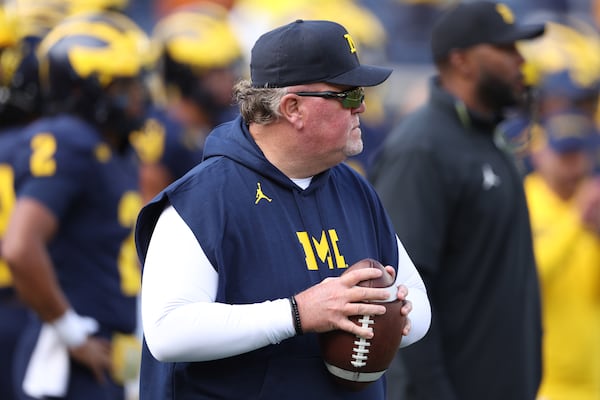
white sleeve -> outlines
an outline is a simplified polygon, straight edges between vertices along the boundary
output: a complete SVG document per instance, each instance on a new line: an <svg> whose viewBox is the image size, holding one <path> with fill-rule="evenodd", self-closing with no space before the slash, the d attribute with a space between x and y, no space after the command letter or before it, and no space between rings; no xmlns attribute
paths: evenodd
<svg viewBox="0 0 600 400"><path fill-rule="evenodd" d="M165 362L196 361L207 361L241 354L278 342L295 335L289 299L281 299L246 305L233 305L215 302L218 276L191 230L173 207L169 206L164 210L159 218L150 242L144 266L141 295L141 313L144 332L149 350L157 360Z"/></svg>
<svg viewBox="0 0 600 400"><path fill-rule="evenodd" d="M396 278L396 285L404 284L408 289L408 294L407 299L412 302L413 308L409 316L411 323L411 329L409 334L403 337L400 348L405 347L420 340L427 332L430 326L431 320L431 310L429 301L424 283L421 277L401 242L397 236L399 262L398 263L398 272Z"/></svg>

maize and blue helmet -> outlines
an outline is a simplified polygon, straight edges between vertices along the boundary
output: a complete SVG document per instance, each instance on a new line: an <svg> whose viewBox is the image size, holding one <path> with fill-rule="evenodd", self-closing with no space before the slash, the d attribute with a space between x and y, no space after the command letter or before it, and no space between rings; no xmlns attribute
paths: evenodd
<svg viewBox="0 0 600 400"><path fill-rule="evenodd" d="M546 29L543 36L531 41L518 42L518 46L525 59L523 68L527 82L535 87L542 82L546 76L566 69L576 84L583 88L589 85L595 85L600 77L600 36L594 28L582 21L573 19L570 24L551 21L546 22Z"/></svg>
<svg viewBox="0 0 600 400"><path fill-rule="evenodd" d="M40 64L40 81L43 97L51 113L66 112L76 114L96 125L101 129L116 132L123 138L142 124L147 100L146 92L143 88L142 79L146 66L145 62L149 49L147 36L136 24L123 14L109 11L82 13L65 19L50 32L39 45L37 53Z"/></svg>
<svg viewBox="0 0 600 400"><path fill-rule="evenodd" d="M43 1L27 0L12 0L4 3L0 15L0 46L1 50L0 61L0 119L2 126L25 123L39 116L42 111L42 102L39 89L38 62L35 52L39 43L49 30L54 26L65 16L67 11L64 0L47 0Z"/></svg>
<svg viewBox="0 0 600 400"><path fill-rule="evenodd" d="M211 115L216 115L232 105L231 88L241 74L242 50L237 38L226 18L225 10L218 7L186 7L177 10L158 21L153 31L152 40L157 70L168 92L190 99ZM215 72L222 75L215 76Z"/></svg>

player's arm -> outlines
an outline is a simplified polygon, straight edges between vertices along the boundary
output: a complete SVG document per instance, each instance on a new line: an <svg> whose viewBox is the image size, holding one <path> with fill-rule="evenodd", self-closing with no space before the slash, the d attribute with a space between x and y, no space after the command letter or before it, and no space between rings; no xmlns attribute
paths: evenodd
<svg viewBox="0 0 600 400"><path fill-rule="evenodd" d="M56 218L43 204L32 198L25 197L18 200L13 211L2 245L2 253L8 264L12 273L15 287L21 297L31 308L35 310L42 320L47 322L55 320L65 313L69 306L68 302L58 284L46 246L58 229L58 222Z"/></svg>
<svg viewBox="0 0 600 400"><path fill-rule="evenodd" d="M16 204L2 246L2 253L8 264L13 276L15 288L24 302L30 306L44 322L51 324L61 339L70 350L73 357L91 369L98 380L103 381L105 371L110 368L110 350L105 340L87 337L97 329L97 323L92 319L79 316L73 311L58 282L50 256L47 249L47 244L58 230L59 223L53 213L37 200L27 197L21 197Z"/></svg>
<svg viewBox="0 0 600 400"><path fill-rule="evenodd" d="M18 184L17 199L5 234L2 252L14 277L16 290L23 299L38 315L42 321L49 322L61 317L69 308L68 300L61 290L47 246L59 230L61 211L69 208L76 192L75 177L85 169L85 164L80 162L80 150L76 152L52 132L39 128L29 141L29 145L21 147L15 156L15 176L23 177Z"/></svg>
<svg viewBox="0 0 600 400"><path fill-rule="evenodd" d="M2 245L2 251L13 276L15 288L21 297L39 317L42 321L50 325L58 337L69 350L72 357L92 370L97 379L102 381L106 370L110 369L110 350L105 340L89 336L98 329L98 323L91 318L78 315L69 302L58 281L53 263L47 246L58 232L61 213L56 210L68 210L77 187L72 183L80 181L77 177L86 170L85 157L76 157L88 153L68 151L66 144L58 140L53 133L43 131L36 134L31 140L31 153L19 154L17 167L28 168L20 173L28 178L19 185L21 191L14 208Z"/></svg>

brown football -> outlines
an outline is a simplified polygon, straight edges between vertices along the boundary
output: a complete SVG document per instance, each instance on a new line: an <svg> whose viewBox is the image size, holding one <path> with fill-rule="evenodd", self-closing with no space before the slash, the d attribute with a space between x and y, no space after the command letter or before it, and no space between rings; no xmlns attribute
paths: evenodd
<svg viewBox="0 0 600 400"><path fill-rule="evenodd" d="M375 336L371 339L363 339L345 331L337 330L319 334L319 339L322 355L326 366L330 374L335 381L346 388L355 391L360 390L379 379L385 372L394 358L401 342L403 329L406 323L406 318L401 315L400 310L403 304L396 296L396 290L393 286L394 278L387 272L382 264L372 259L363 259L349 267L344 273L359 268L379 268L385 273L378 279L359 282L359 286L382 288L390 288L390 297L388 301L382 302L386 308L386 313L382 315L357 315L350 318L356 325L369 325L373 330Z"/></svg>

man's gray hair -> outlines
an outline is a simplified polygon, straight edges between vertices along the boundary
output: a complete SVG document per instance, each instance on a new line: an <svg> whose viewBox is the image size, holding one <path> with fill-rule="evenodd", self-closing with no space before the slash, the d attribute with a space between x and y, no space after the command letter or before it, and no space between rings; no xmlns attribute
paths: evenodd
<svg viewBox="0 0 600 400"><path fill-rule="evenodd" d="M247 124L254 123L262 125L266 125L275 121L281 116L279 109L282 97L288 93L286 88L254 88L249 80L242 80L234 86L233 91L234 99L239 106L240 113L244 120Z"/></svg>

